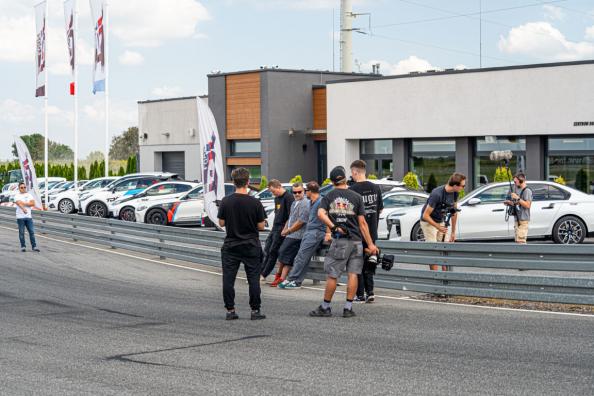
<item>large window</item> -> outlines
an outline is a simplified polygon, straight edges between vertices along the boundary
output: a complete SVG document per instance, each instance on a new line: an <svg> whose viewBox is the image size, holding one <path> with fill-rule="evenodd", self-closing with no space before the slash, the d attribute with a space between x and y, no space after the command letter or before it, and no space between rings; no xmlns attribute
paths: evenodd
<svg viewBox="0 0 594 396"><path fill-rule="evenodd" d="M510 171L512 175L520 171L525 171L526 141L524 137L484 137L476 139L475 152L475 187L495 181L495 176L497 168L503 164L497 161L491 161L490 154L494 151L505 151L509 150L513 153L513 157L509 162Z"/></svg>
<svg viewBox="0 0 594 396"><path fill-rule="evenodd" d="M261 178L261 167L259 166L233 166L229 168L231 169L231 171L236 168L242 167L245 168L249 171L250 175L250 183L253 184L256 182L260 182Z"/></svg>
<svg viewBox="0 0 594 396"><path fill-rule="evenodd" d="M261 144L260 140L233 140L231 143L231 155L236 156L261 156Z"/></svg>
<svg viewBox="0 0 594 396"><path fill-rule="evenodd" d="M393 144L391 139L383 139L381 140L361 140L360 147L361 159L365 161L367 166L367 174L376 176L380 178L388 177L393 175L393 169L392 150Z"/></svg>
<svg viewBox="0 0 594 396"><path fill-rule="evenodd" d="M410 161L410 167L412 171L416 173L422 186L427 192L431 192L434 188L440 185L445 184L451 175L455 170L455 140L413 140Z"/></svg>
<svg viewBox="0 0 594 396"><path fill-rule="evenodd" d="M594 194L594 137L588 136L580 137L554 137L548 138L547 169L547 176L550 181L561 181L560 177L562 177L567 185L590 194Z"/></svg>

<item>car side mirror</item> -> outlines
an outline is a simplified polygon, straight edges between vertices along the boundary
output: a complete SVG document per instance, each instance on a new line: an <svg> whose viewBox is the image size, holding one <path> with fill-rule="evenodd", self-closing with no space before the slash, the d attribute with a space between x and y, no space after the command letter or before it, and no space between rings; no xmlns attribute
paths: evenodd
<svg viewBox="0 0 594 396"><path fill-rule="evenodd" d="M479 204L481 203L481 199L477 198L471 198L468 202L467 204L470 206L474 206Z"/></svg>

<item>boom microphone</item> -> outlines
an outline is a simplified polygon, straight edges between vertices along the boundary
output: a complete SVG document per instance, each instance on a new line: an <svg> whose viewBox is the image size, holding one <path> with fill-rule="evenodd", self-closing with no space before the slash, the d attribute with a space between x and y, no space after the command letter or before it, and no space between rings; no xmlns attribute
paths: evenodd
<svg viewBox="0 0 594 396"><path fill-rule="evenodd" d="M509 150L504 150L506 151L492 151L490 154L490 160L493 161L509 161L513 157L513 153Z"/></svg>

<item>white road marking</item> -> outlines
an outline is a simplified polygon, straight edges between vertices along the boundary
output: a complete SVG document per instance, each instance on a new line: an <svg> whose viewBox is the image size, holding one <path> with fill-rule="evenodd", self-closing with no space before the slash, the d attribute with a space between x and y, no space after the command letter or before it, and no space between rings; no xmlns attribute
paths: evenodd
<svg viewBox="0 0 594 396"><path fill-rule="evenodd" d="M594 315L566 312L562 312L535 310L523 309L504 307L498 307L457 303L435 301L415 299L407 296L399 297L375 295L376 298L395 300L403 300L421 303L437 304L459 306L469 308L490 309L497 310L546 314L572 316L586 317L594 319ZM174 267L213 275L222 276L221 272L210 271L192 267L177 264L169 263L157 260L120 252L110 249L106 249L68 241L60 239L56 239L45 235L37 235L35 236L58 242L104 252L154 263L166 266ZM324 291L324 288L308 287L302 287L303 289ZM0 226L0 228L16 232L19 231L9 227ZM336 293L346 294L346 291L337 290ZM246 280L246 278L238 276L237 279Z"/></svg>

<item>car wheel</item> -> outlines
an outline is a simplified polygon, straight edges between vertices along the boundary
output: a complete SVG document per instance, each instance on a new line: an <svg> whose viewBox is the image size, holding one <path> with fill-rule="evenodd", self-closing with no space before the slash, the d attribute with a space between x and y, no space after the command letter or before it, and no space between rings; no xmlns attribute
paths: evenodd
<svg viewBox="0 0 594 396"><path fill-rule="evenodd" d="M120 220L125 221L133 222L136 221L135 216L135 212L133 208L131 207L126 207L122 209L121 208L119 216Z"/></svg>
<svg viewBox="0 0 594 396"><path fill-rule="evenodd" d="M154 209L152 210L151 210L147 213L146 218L148 224L163 225L167 225L167 217L166 213L162 210L158 209Z"/></svg>
<svg viewBox="0 0 594 396"><path fill-rule="evenodd" d="M411 240L414 241L424 242L425 238L419 221L414 226L411 233Z"/></svg>
<svg viewBox="0 0 594 396"><path fill-rule="evenodd" d="M106 218L107 216L107 209L106 205L101 202L93 202L88 205L87 213L89 216L96 217Z"/></svg>
<svg viewBox="0 0 594 396"><path fill-rule="evenodd" d="M587 233L586 227L583 221L577 217L573 216L565 216L558 220L553 227L552 237L555 243L562 244L579 244L583 242Z"/></svg>
<svg viewBox="0 0 594 396"><path fill-rule="evenodd" d="M66 198L59 201L58 206L58 211L64 214L70 214L74 212L75 210L74 204L72 200Z"/></svg>

